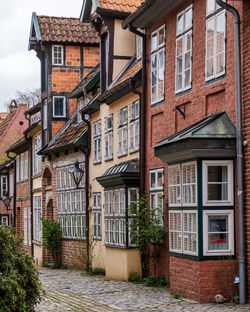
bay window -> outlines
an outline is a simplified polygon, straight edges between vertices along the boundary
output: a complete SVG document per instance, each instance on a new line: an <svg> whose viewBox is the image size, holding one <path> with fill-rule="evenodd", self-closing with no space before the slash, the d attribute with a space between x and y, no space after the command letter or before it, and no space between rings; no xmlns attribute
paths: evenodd
<svg viewBox="0 0 250 312"><path fill-rule="evenodd" d="M151 34L151 105L156 103L159 102L164 99L164 84L165 62L165 25L159 28Z"/></svg>
<svg viewBox="0 0 250 312"><path fill-rule="evenodd" d="M206 81L219 77L225 73L225 45L226 31L225 33L226 23L225 10L222 10L222 8L216 4L215 0L207 0L206 25L206 62L205 75Z"/></svg>
<svg viewBox="0 0 250 312"><path fill-rule="evenodd" d="M193 13L192 12L192 5L187 8L177 15L177 20L176 43L176 56L175 83L175 87L176 93L187 90L187 89L191 88L192 76L192 30L193 24L192 17Z"/></svg>

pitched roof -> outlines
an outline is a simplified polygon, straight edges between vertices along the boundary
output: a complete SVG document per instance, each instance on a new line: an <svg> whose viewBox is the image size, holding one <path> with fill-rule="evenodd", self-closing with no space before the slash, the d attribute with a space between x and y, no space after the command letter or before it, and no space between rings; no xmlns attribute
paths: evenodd
<svg viewBox="0 0 250 312"><path fill-rule="evenodd" d="M91 25L90 23L81 23L79 19L77 18L53 17L40 15L42 16L37 16L37 18L42 42L57 42L84 43L88 44L89 43L94 44L99 42L99 38L97 33Z"/></svg>
<svg viewBox="0 0 250 312"><path fill-rule="evenodd" d="M64 149L74 148L76 143L87 130L87 124L85 123L77 123L77 110L75 110L71 118L68 122L58 133L50 142L46 148L42 150L41 151L42 154L52 154Z"/></svg>
<svg viewBox="0 0 250 312"><path fill-rule="evenodd" d="M16 113L17 109L12 109L8 114L4 120L0 123L0 137L2 136L5 131L8 127L9 124Z"/></svg>
<svg viewBox="0 0 250 312"><path fill-rule="evenodd" d="M0 123L7 117L8 113L7 112L5 113L0 113Z"/></svg>
<svg viewBox="0 0 250 312"><path fill-rule="evenodd" d="M129 86L130 81L137 75L139 75L138 79L136 79L137 85L137 86L140 85L140 81L141 77L140 78L141 73L142 65L141 61L136 60L134 56L126 67L123 70L117 78L109 87L109 89L102 94L101 95L98 99L98 100L102 102L106 101L107 105L108 104L112 101L106 100L117 92Z"/></svg>
<svg viewBox="0 0 250 312"><path fill-rule="evenodd" d="M100 7L103 9L107 9L117 11L127 12L131 13L135 11L144 1L144 0L103 0L99 0Z"/></svg>
<svg viewBox="0 0 250 312"><path fill-rule="evenodd" d="M96 76L94 75L100 74L100 63L99 63L86 75L74 89L70 92L69 97L69 98L73 98L78 96L82 94L83 94L83 88L87 86L90 81Z"/></svg>

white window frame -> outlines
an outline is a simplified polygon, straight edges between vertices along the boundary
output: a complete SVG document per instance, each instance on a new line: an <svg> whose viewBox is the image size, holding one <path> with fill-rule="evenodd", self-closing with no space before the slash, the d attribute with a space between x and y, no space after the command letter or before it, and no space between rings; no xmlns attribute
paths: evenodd
<svg viewBox="0 0 250 312"><path fill-rule="evenodd" d="M182 11L177 15L177 26L178 24L178 17L182 15L183 15L183 27L184 27L182 31L178 32L178 27L176 26L176 46L175 67L175 94L177 94L180 92L186 91L192 87L192 50L193 30L193 5L190 5ZM182 84L181 88L177 89L177 57L181 55L182 57L182 73L181 71L182 79ZM192 14L192 21L191 25L186 25L186 12L190 10L191 8ZM184 86L185 78L185 72L186 70L190 70L190 82L191 83L186 86ZM185 68L185 55L190 52L190 68L186 69ZM191 38L190 50L185 50L185 41L188 36L190 34ZM178 50L177 49L177 42L182 39L182 53L178 55L177 54Z"/></svg>
<svg viewBox="0 0 250 312"><path fill-rule="evenodd" d="M24 226L24 245L27 245L28 243L28 216L27 207L24 207L24 211L23 220L24 224L23 222Z"/></svg>
<svg viewBox="0 0 250 312"><path fill-rule="evenodd" d="M163 100L164 100L165 94L165 44L166 36L165 25L163 25L151 33L151 41L152 43L152 38L156 33L157 39L157 46L154 50L151 43L151 60L150 71L151 75L150 82L150 93L151 105L153 105ZM163 72L164 70L163 79L163 96L159 97L158 87L159 83L158 78L159 68L160 70L159 63L159 56L163 51ZM152 66L152 57L156 55L156 64L157 62L156 71L156 86L155 84L156 90L156 98L153 102L152 97L152 71L153 73ZM159 44L159 32L163 29L164 31L164 39L163 43Z"/></svg>
<svg viewBox="0 0 250 312"><path fill-rule="evenodd" d="M1 197L2 197L7 194L8 194L8 176L6 175L1 175ZM3 186L5 185L5 190ZM4 179L5 181L5 182L3 181Z"/></svg>
<svg viewBox="0 0 250 312"><path fill-rule="evenodd" d="M150 195L150 206L151 210L153 208L157 209L155 213L155 216L159 217L159 226L163 226L164 224L164 195L163 191L159 191L157 192L151 192ZM156 201L155 199L156 204L154 206L154 202L153 198L155 195Z"/></svg>
<svg viewBox="0 0 250 312"><path fill-rule="evenodd" d="M139 150L140 144L140 133L139 123L140 109L139 100L132 102L129 106L129 141L130 139L129 145L129 149L130 153L132 153ZM137 110L136 108L137 106Z"/></svg>
<svg viewBox="0 0 250 312"><path fill-rule="evenodd" d="M93 151L94 151L93 156L93 163L96 164L101 162L102 150L102 125L101 120L97 120L99 121L94 122L93 127L94 127L93 136L93 142L94 146Z"/></svg>
<svg viewBox="0 0 250 312"><path fill-rule="evenodd" d="M203 210L203 255L206 256L215 256L230 255L234 255L234 211L233 209L229 210L220 210L216 209L218 210ZM227 250L208 250L208 217L210 216L227 216L228 218L228 233L229 249Z"/></svg>
<svg viewBox="0 0 250 312"><path fill-rule="evenodd" d="M208 12L207 11L206 28L206 41L205 62L205 81L209 81L224 75L226 70L226 19L226 14L225 10L224 10L216 4L215 9L208 14ZM217 19L219 15L220 15L223 14L224 16L225 23L224 24L224 47L223 51L224 57L224 70L220 72L217 75L216 71L217 61L216 63L217 51L217 37L215 33L214 37L213 44L214 49L212 59L213 57L213 75L209 76L207 76L207 59L208 61L207 54L208 49L207 46L208 39L207 32L207 23L214 19L215 30L214 31L216 34L217 26Z"/></svg>
<svg viewBox="0 0 250 312"><path fill-rule="evenodd" d="M52 65L63 65L64 63L64 50L63 45L53 45L52 48ZM61 62L58 62L58 60L55 56L55 48L61 48Z"/></svg>
<svg viewBox="0 0 250 312"><path fill-rule="evenodd" d="M198 211L196 210L170 210L169 213L169 248L170 252L173 252L183 254L192 255L197 256L199 248L198 247L198 232L199 234L198 227ZM195 234L196 236L196 252L186 251L184 251L184 223L183 221L185 212L186 213L196 214L196 232L185 232L188 233ZM171 215L176 213L180 214L181 225L181 229L177 231L172 229L171 219ZM180 249L176 249L172 248L171 241L171 233L180 233L178 234L177 234L181 240Z"/></svg>
<svg viewBox="0 0 250 312"><path fill-rule="evenodd" d="M9 224L9 220L8 216L1 216L0 219L2 225L4 226L8 226Z"/></svg>
<svg viewBox="0 0 250 312"><path fill-rule="evenodd" d="M198 195L197 192L197 163L196 161L193 161L189 162L184 162L179 164L173 165L169 165L168 168L168 193L169 203L169 207L196 207L198 203L197 200ZM182 179L183 173L182 168L186 166L193 165L191 164L195 164L195 178L196 176L195 183L195 192L196 194L195 199L195 203L184 203L183 196L183 183ZM171 195L170 187L174 187L172 186L180 187L180 202L176 204L172 204L170 201L170 193ZM180 184L170 184L170 177L169 170L174 169L176 169L174 168L179 169L180 175ZM191 185L194 183L190 183Z"/></svg>
<svg viewBox="0 0 250 312"><path fill-rule="evenodd" d="M37 242L41 243L42 235L42 223L41 219L42 215L42 198L39 194L39 196L34 196L34 240Z"/></svg>
<svg viewBox="0 0 250 312"><path fill-rule="evenodd" d="M105 150L104 157L105 161L113 159L113 114L111 114L106 117L105 118L105 129L104 142L104 146ZM108 127L108 122L109 118L111 121L111 125L112 126Z"/></svg>
<svg viewBox="0 0 250 312"><path fill-rule="evenodd" d="M118 130L118 142L117 155L118 157L122 156L127 155L128 149L128 108L127 106L118 110L118 126L117 124Z"/></svg>
<svg viewBox="0 0 250 312"><path fill-rule="evenodd" d="M66 97L64 96L53 96L53 118L66 118ZM55 99L57 98L61 98L59 99L63 98L63 115L55 115Z"/></svg>
<svg viewBox="0 0 250 312"><path fill-rule="evenodd" d="M20 155L17 155L16 158L16 182L18 183L20 180Z"/></svg>
<svg viewBox="0 0 250 312"><path fill-rule="evenodd" d="M10 197L14 195L14 174L12 173L10 173L9 178L9 195Z"/></svg>
<svg viewBox="0 0 250 312"><path fill-rule="evenodd" d="M203 206L233 206L234 202L234 181L233 164L233 160L204 160L202 161L203 181ZM207 168L209 165L218 166L227 166L228 168L228 200L219 200L221 201L213 200L208 200L207 179Z"/></svg>
<svg viewBox="0 0 250 312"><path fill-rule="evenodd" d="M99 193L93 193L93 204L92 208L93 228L93 239L96 240L101 240L102 238L102 211L101 196L101 192L97 192ZM98 218L100 215L100 225L98 222ZM100 204L99 206L94 204L99 202ZM99 231L100 235L97 234L98 232ZM96 229L96 233L95 231ZM98 229L99 227L99 230Z"/></svg>
<svg viewBox="0 0 250 312"><path fill-rule="evenodd" d="M164 188L164 167L160 167L162 168L152 168L149 170L150 182L149 180L150 184L150 191L159 190L163 190ZM162 175L162 186L158 186L158 174L161 173ZM155 174L155 185L156 183L155 187L153 187L151 186L152 178L152 174Z"/></svg>
<svg viewBox="0 0 250 312"><path fill-rule="evenodd" d="M142 43L143 41L141 36L137 35L136 36L136 59L139 60L142 58Z"/></svg>

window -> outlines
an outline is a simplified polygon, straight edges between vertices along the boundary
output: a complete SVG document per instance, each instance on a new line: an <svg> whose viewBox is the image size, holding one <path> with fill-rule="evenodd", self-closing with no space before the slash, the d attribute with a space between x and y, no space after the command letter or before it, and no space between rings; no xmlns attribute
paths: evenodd
<svg viewBox="0 0 250 312"><path fill-rule="evenodd" d="M47 91L48 84L47 75L48 74L47 69L47 54L45 53L43 53L43 57L42 72L42 91Z"/></svg>
<svg viewBox="0 0 250 312"><path fill-rule="evenodd" d="M207 8L206 31L206 62L205 75L206 81L216 78L224 74L225 72L225 31L226 23L225 14L225 10L224 10L216 4L215 0L207 0Z"/></svg>
<svg viewBox="0 0 250 312"><path fill-rule="evenodd" d="M101 201L101 193L93 193L93 238L96 239L101 239L102 237L102 230L101 232L102 224L102 220Z"/></svg>
<svg viewBox="0 0 250 312"><path fill-rule="evenodd" d="M134 152L139 150L139 101L134 101L136 102L131 103L129 107L130 111L130 123L129 127L130 135L130 152Z"/></svg>
<svg viewBox="0 0 250 312"><path fill-rule="evenodd" d="M78 99L77 102L77 122L79 123L83 121L81 111L84 107L86 107L89 101L90 100L86 97L82 97Z"/></svg>
<svg viewBox="0 0 250 312"><path fill-rule="evenodd" d="M28 231L27 222L28 220L27 209L25 206L24 211L24 244L27 245L28 241Z"/></svg>
<svg viewBox="0 0 250 312"><path fill-rule="evenodd" d="M99 120L94 123L94 163L100 163L101 161L101 137L102 129L101 120Z"/></svg>
<svg viewBox="0 0 250 312"><path fill-rule="evenodd" d="M197 175L196 162L188 162L180 164L176 165L170 166L169 165L168 172L169 204L170 207L179 206L197 206Z"/></svg>
<svg viewBox="0 0 250 312"><path fill-rule="evenodd" d="M234 195L233 197L234 192L233 185L233 160L223 161L210 160L212 161L203 161L203 206L218 206L216 205L228 206L233 205Z"/></svg>
<svg viewBox="0 0 250 312"><path fill-rule="evenodd" d="M53 45L52 48L52 65L63 65L64 61L63 63L63 46L57 45Z"/></svg>
<svg viewBox="0 0 250 312"><path fill-rule="evenodd" d="M105 118L105 135L104 139L105 143L105 160L108 160L113 159L113 116L112 114Z"/></svg>
<svg viewBox="0 0 250 312"><path fill-rule="evenodd" d="M105 38L105 85L106 89L108 89L109 81L109 75L108 77L109 71L109 34L107 34Z"/></svg>
<svg viewBox="0 0 250 312"><path fill-rule="evenodd" d="M57 117L66 118L66 100L65 96L53 96L53 117Z"/></svg>
<svg viewBox="0 0 250 312"><path fill-rule="evenodd" d="M0 215L0 224L5 225L3 226L8 226L9 224L9 219L7 215L3 216L4 215Z"/></svg>
<svg viewBox="0 0 250 312"><path fill-rule="evenodd" d="M77 190L70 171L73 169L74 165L72 164L71 166L67 166L61 167L56 169L56 180L57 196L58 218L60 224L62 229L62 234L63 238L78 239L86 239L86 204L85 181L85 174ZM85 172L84 164L80 162L79 167Z"/></svg>
<svg viewBox="0 0 250 312"><path fill-rule="evenodd" d="M128 232L129 241L127 243L126 239L127 235L126 234L128 228L127 223L126 214L129 206L133 205L137 199L138 193L138 188L132 188L128 189L128 194L126 194L126 190L123 188L114 188L116 189L109 190L104 192L104 206L105 228L105 243L108 245L116 246L120 247L124 247L128 245L133 245L133 239ZM126 206L126 196L128 196L128 203Z"/></svg>
<svg viewBox="0 0 250 312"><path fill-rule="evenodd" d="M151 35L151 104L153 104L158 102L164 99L164 82L165 60L165 26L163 26L154 31Z"/></svg>
<svg viewBox="0 0 250 312"><path fill-rule="evenodd" d="M27 152L21 154L16 157L16 178L17 182L23 181L28 179L28 169L29 171L28 164L29 164L28 151L25 151Z"/></svg>
<svg viewBox="0 0 250 312"><path fill-rule="evenodd" d="M186 210L180 211L173 210L169 212L169 241L170 251L174 252L179 253L194 255L198 255L198 240L197 217L197 211L184 211Z"/></svg>
<svg viewBox="0 0 250 312"><path fill-rule="evenodd" d="M41 148L41 134L39 135L33 139L33 175L39 174L41 171L42 156L38 155L37 153Z"/></svg>
<svg viewBox="0 0 250 312"><path fill-rule="evenodd" d="M47 103L47 99L44 99L43 102L43 145L46 145L48 142L48 112Z"/></svg>
<svg viewBox="0 0 250 312"><path fill-rule="evenodd" d="M41 196L34 196L34 240L38 242L41 242L42 231L42 227L41 218L42 217L41 212Z"/></svg>
<svg viewBox="0 0 250 312"><path fill-rule="evenodd" d="M8 194L8 176L6 175L1 175L1 197L3 197L3 196Z"/></svg>
<svg viewBox="0 0 250 312"><path fill-rule="evenodd" d="M118 111L118 156L122 156L127 154L128 136L128 110L126 106Z"/></svg>
<svg viewBox="0 0 250 312"><path fill-rule="evenodd" d="M234 221L233 210L203 210L203 234L204 246L203 255L234 255Z"/></svg>
<svg viewBox="0 0 250 312"><path fill-rule="evenodd" d="M142 58L142 38L143 37L136 35L136 56L137 60L138 60Z"/></svg>
<svg viewBox="0 0 250 312"><path fill-rule="evenodd" d="M38 112L34 114L31 116L31 124L37 123L37 122L41 120L41 112Z"/></svg>
<svg viewBox="0 0 250 312"><path fill-rule="evenodd" d="M175 87L176 93L187 90L187 89L191 88L192 74L192 29L193 25L192 16L192 5L187 8L177 15L177 19L176 42L176 54Z"/></svg>
<svg viewBox="0 0 250 312"><path fill-rule="evenodd" d="M150 169L150 207L153 208L157 209L156 211L156 215L158 215L160 219L160 221L159 225L163 225L164 205L164 199L163 201L164 193L164 170L163 168L160 168L156 169Z"/></svg>

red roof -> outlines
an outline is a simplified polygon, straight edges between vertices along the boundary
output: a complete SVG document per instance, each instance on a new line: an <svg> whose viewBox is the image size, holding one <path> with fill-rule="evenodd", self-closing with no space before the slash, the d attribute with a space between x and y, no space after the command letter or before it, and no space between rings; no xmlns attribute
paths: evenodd
<svg viewBox="0 0 250 312"><path fill-rule="evenodd" d="M127 12L131 13L135 11L144 1L145 0L99 0L100 6L101 8L106 9L118 11Z"/></svg>

